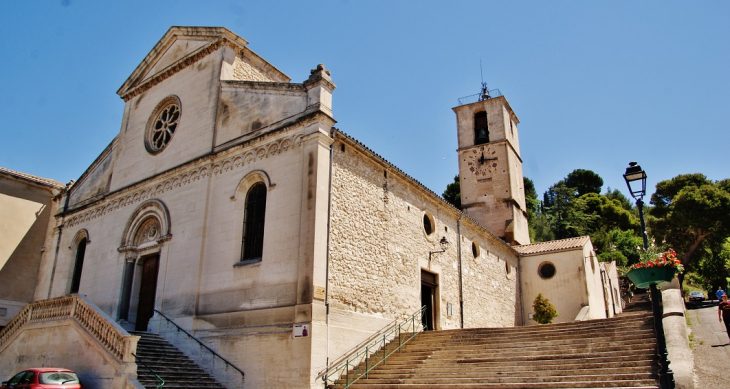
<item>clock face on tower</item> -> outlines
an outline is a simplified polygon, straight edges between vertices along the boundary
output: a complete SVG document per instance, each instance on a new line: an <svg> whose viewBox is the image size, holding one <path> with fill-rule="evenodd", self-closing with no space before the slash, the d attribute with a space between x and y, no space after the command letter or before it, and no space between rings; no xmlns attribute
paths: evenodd
<svg viewBox="0 0 730 389"><path fill-rule="evenodd" d="M489 146L484 146L480 147L474 148L466 152L465 159L468 169L478 178L484 178L491 177L496 170L498 165L498 159L496 156L496 151Z"/></svg>

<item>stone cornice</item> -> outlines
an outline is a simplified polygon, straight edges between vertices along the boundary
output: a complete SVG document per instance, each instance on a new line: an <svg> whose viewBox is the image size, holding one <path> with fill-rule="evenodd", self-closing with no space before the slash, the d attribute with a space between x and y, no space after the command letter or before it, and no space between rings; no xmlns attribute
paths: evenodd
<svg viewBox="0 0 730 389"><path fill-rule="evenodd" d="M252 141L212 155L202 157L195 161L189 162L182 166L113 193L83 208L69 211L66 215L65 226L72 227L93 220L110 212L154 198L168 192L209 177L228 173L250 164L255 161L301 146L303 134L295 133L289 136L275 138L267 137L262 141Z"/></svg>
<svg viewBox="0 0 730 389"><path fill-rule="evenodd" d="M228 46L235 50L239 48L238 44L225 37L222 37L217 40L169 66L157 74L138 85L131 85L123 92L124 86L117 92L124 101L126 102L134 97L139 95L177 73L204 58L222 47Z"/></svg>
<svg viewBox="0 0 730 389"><path fill-rule="evenodd" d="M293 83L268 82L260 81L229 80L228 80L221 80L221 86L224 91L229 88L232 89L261 90L268 92L274 92L278 91L283 92L294 92L298 94L306 94L306 89L303 84Z"/></svg>

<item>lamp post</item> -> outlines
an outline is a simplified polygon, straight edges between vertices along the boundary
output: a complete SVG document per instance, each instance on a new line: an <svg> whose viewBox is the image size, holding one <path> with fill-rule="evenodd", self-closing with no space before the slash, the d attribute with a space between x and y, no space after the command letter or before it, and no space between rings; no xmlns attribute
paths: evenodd
<svg viewBox="0 0 730 389"><path fill-rule="evenodd" d="M669 367L670 362L666 347L666 341L663 328L663 311L661 307L661 296L654 282L649 286L652 303L652 308L654 319L655 330L657 338L657 350L659 357L660 370L659 373L660 384L662 389L675 389L675 384L672 371ZM636 162L630 162L623 176L627 184L631 196L635 199L639 212L644 249L647 250L649 246L643 210L643 198L646 193L646 180L647 176L645 172Z"/></svg>

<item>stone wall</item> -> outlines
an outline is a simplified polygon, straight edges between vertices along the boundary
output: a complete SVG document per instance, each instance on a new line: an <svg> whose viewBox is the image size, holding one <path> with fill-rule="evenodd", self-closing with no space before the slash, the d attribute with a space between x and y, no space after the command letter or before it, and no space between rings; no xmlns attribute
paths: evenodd
<svg viewBox="0 0 730 389"><path fill-rule="evenodd" d="M339 135L334 143L330 258L329 301L334 312L330 314L332 325L330 339L345 339L348 335L339 333L359 329L361 338L366 337L361 324L363 315L372 317L374 322L384 323L410 315L420 308L421 269L436 274L439 285L436 292L436 325L438 329L460 328L461 324L459 290L459 250L461 250L461 268L463 280L464 327L511 326L518 324L517 255L510 247L464 216L461 220L461 236L458 235L460 213L433 193L345 135ZM451 243L445 253L432 253L429 264L429 252L440 251L439 241L443 236ZM430 236L424 229L424 214L432 217L434 224ZM347 350L331 349L330 357L335 358ZM354 335L349 347L357 343ZM341 341L339 347L345 348L346 341ZM472 242L477 244L472 251Z"/></svg>
<svg viewBox="0 0 730 389"><path fill-rule="evenodd" d="M562 251L548 252L542 254L525 256L521 259L522 269L522 284L523 304L525 308L526 325L533 325L538 324L533 320L527 319L528 313L533 312L532 304L536 296L540 293L549 300L556 309L559 316L554 319L553 323L558 323L574 321L579 312L586 306L586 316L582 319L597 319L606 317L606 310L599 263L593 253L591 244L588 240L584 246ZM555 266L555 274L550 278L544 278L539 275L539 268L544 263L550 263Z"/></svg>
<svg viewBox="0 0 730 389"><path fill-rule="evenodd" d="M0 214L3 218L0 222L0 268L0 326L5 326L25 305L33 300L35 292L42 255L47 249L44 244L50 216L57 211L56 204L52 200L51 187L34 184L25 180L14 178L10 175L2 174L0 178Z"/></svg>

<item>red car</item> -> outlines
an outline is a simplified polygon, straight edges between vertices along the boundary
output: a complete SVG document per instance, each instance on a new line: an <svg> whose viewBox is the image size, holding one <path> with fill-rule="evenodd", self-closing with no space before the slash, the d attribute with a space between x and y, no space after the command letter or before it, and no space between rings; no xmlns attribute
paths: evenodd
<svg viewBox="0 0 730 389"><path fill-rule="evenodd" d="M9 380L1 383L0 389L84 389L75 372L67 369L57 368L31 368L18 373Z"/></svg>

